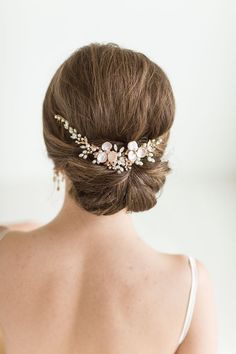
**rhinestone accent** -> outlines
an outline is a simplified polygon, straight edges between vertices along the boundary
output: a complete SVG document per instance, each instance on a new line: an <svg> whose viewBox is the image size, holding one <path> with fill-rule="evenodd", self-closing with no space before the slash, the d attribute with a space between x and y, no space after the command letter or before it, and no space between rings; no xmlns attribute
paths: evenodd
<svg viewBox="0 0 236 354"><path fill-rule="evenodd" d="M149 139L148 142L142 143L140 147L135 140L128 142L127 147L123 146L119 148L117 143L112 144L111 142L107 141L102 144L101 147L89 143L86 136L82 137L81 133L78 133L76 129L70 126L68 121L61 116L56 114L54 117L57 122L62 124L63 127L67 130L71 138L78 146L82 150L77 156L86 160L90 154L93 156L92 163L97 164L103 163L108 169L113 170L120 174L122 172L130 170L134 163L139 166L142 166L144 163L140 160L144 158L149 162L155 162L154 152L161 143L163 143L163 138L159 137L156 139Z"/></svg>

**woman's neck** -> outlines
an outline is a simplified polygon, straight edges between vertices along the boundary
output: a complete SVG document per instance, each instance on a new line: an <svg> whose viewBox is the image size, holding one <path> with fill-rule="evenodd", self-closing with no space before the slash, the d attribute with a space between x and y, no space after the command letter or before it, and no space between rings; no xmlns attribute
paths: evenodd
<svg viewBox="0 0 236 354"><path fill-rule="evenodd" d="M52 230L54 234L60 235L70 235L69 237L83 238L87 239L96 237L103 238L107 238L111 236L113 240L116 239L129 238L131 237L135 239L138 237L136 229L135 229L131 215L124 209L112 215L96 215L87 211L76 203L69 195L66 190L63 206L57 216L47 225Z"/></svg>

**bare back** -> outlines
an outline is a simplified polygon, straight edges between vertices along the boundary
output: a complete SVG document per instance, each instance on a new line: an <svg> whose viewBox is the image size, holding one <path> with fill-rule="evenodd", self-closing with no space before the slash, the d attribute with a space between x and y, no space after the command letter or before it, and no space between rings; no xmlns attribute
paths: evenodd
<svg viewBox="0 0 236 354"><path fill-rule="evenodd" d="M9 232L0 242L0 321L7 354L21 354L25 353L44 354L72 354L76 353L117 354L131 353L140 354L171 354L175 353L183 324L188 300L191 278L187 257L183 255L172 255L159 253L138 238L121 242L113 239L111 234L109 238L99 240L96 234L89 243L79 239L68 242L66 235L57 242L54 234L38 229L31 232Z"/></svg>

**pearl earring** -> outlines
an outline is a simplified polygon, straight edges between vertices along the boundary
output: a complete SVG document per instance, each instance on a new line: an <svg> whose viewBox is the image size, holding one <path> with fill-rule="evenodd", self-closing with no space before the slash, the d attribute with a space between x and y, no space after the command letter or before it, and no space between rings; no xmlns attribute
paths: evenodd
<svg viewBox="0 0 236 354"><path fill-rule="evenodd" d="M61 182L65 181L64 180L64 174L58 170L57 171L54 167L53 180L53 182L56 183L57 188L56 186L57 191L59 191L61 186Z"/></svg>

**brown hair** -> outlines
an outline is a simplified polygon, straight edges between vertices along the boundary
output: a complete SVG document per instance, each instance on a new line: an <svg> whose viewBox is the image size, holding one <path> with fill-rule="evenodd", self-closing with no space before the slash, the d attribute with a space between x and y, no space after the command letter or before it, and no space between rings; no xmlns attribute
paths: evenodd
<svg viewBox="0 0 236 354"><path fill-rule="evenodd" d="M171 170L167 161L161 161L169 136L169 131L174 120L175 106L174 98L170 82L162 69L143 54L129 49L122 48L114 43L103 44L92 43L73 52L58 68L49 85L43 103L43 132L48 155L53 161L56 169L64 172L71 182L69 193L81 207L92 213L99 215L106 215L113 214L124 208L129 212L137 212L147 210L153 207L157 201L157 194L165 182L166 176ZM54 114L60 114L80 133L88 138L89 142L99 146L106 141L116 144L120 147L135 139L139 143L162 136L163 140L154 156L155 162L144 161L142 166L134 164L131 169L120 174L113 170L109 170L105 165L98 165L91 163L93 157L85 159L78 157L78 147L70 138L68 132L54 120Z"/></svg>

